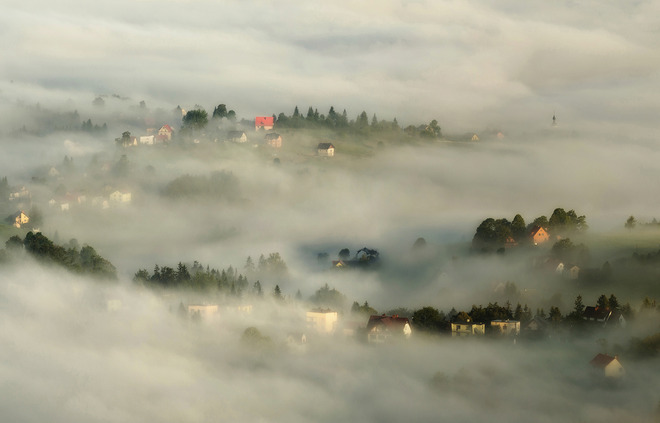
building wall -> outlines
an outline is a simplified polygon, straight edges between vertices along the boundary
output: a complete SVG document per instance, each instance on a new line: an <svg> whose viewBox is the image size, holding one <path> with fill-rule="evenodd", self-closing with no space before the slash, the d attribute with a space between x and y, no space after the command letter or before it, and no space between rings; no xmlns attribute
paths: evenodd
<svg viewBox="0 0 660 423"><path fill-rule="evenodd" d="M307 328L313 329L320 333L332 333L335 331L338 319L338 312L315 312L311 311L306 313Z"/></svg>
<svg viewBox="0 0 660 423"><path fill-rule="evenodd" d="M608 377L620 377L624 375L624 370L618 359L614 359L604 368L605 376Z"/></svg>

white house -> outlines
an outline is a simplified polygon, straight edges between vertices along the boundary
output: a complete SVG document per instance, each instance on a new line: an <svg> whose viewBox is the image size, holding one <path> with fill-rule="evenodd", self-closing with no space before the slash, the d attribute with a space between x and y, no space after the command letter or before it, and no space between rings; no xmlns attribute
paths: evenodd
<svg viewBox="0 0 660 423"><path fill-rule="evenodd" d="M139 140L140 144L145 145L153 145L155 142L155 136L153 135L147 135L145 136L140 136Z"/></svg>
<svg viewBox="0 0 660 423"><path fill-rule="evenodd" d="M334 333L338 320L338 313L329 309L314 309L306 313L306 319L307 327L320 333L329 334Z"/></svg>
<svg viewBox="0 0 660 423"><path fill-rule="evenodd" d="M109 197L111 202L118 203L130 203L132 198L132 196L130 192L122 192L118 190L117 190L113 192L112 192Z"/></svg>
<svg viewBox="0 0 660 423"><path fill-rule="evenodd" d="M247 134L243 131L229 131L227 137L228 140L232 142L239 143L244 143L248 141Z"/></svg>
<svg viewBox="0 0 660 423"><path fill-rule="evenodd" d="M593 367L602 371L605 377L609 377L616 378L622 377L625 373L625 371L618 359L618 355L613 357L606 354L599 353L589 362Z"/></svg>
<svg viewBox="0 0 660 423"><path fill-rule="evenodd" d="M319 143L317 147L317 154L320 156L328 157L332 157L334 156L335 148L331 143Z"/></svg>

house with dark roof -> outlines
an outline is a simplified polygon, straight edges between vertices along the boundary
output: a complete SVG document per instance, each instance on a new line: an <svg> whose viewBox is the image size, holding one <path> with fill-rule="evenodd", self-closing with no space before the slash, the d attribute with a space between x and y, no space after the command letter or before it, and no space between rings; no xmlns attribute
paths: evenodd
<svg viewBox="0 0 660 423"><path fill-rule="evenodd" d="M239 143L244 143L248 141L247 134L243 131L229 131L227 135L227 139L232 142Z"/></svg>
<svg viewBox="0 0 660 423"><path fill-rule="evenodd" d="M370 316L366 329L368 342L373 343L382 343L391 341L397 339L408 339L412 333L412 328L409 319L405 317L400 317L397 315L388 316L384 314L382 315L374 315Z"/></svg>
<svg viewBox="0 0 660 423"><path fill-rule="evenodd" d="M497 333L504 335L520 335L520 321L516 320L511 320L507 319L505 320L492 320L490 324L491 328Z"/></svg>
<svg viewBox="0 0 660 423"><path fill-rule="evenodd" d="M319 143L317 147L317 152L318 156L330 157L334 157L335 147L330 143Z"/></svg>
<svg viewBox="0 0 660 423"><path fill-rule="evenodd" d="M282 138L280 134L276 133L272 133L265 134L264 141L268 146L275 148L281 148L282 144Z"/></svg>
<svg viewBox="0 0 660 423"><path fill-rule="evenodd" d="M606 377L617 378L622 377L625 373L625 371L618 359L618 355L613 357L606 354L598 353L590 362L591 365L600 372Z"/></svg>
<svg viewBox="0 0 660 423"><path fill-rule="evenodd" d="M605 323L610 317L613 311L608 308L602 308L597 306L595 307L591 306L587 306L583 312L582 318L587 321L596 322L600 322Z"/></svg>

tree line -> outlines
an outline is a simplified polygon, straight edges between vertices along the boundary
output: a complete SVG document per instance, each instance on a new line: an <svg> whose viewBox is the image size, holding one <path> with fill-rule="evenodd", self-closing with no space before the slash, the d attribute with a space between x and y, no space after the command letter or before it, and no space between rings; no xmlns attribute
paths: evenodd
<svg viewBox="0 0 660 423"><path fill-rule="evenodd" d="M86 245L80 247L77 240L71 239L66 245L58 245L39 232L28 232L23 240L17 235L12 236L5 242L5 249L0 250L0 262L10 262L17 259L23 254L27 254L43 263L59 265L73 272L113 280L117 278L116 268L111 262L99 255L93 247Z"/></svg>

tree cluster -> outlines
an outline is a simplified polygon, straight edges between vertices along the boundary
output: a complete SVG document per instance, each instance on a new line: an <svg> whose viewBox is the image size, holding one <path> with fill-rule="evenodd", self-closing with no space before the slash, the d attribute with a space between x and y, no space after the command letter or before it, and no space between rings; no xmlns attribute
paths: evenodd
<svg viewBox="0 0 660 423"><path fill-rule="evenodd" d="M162 195L168 198L175 199L187 199L185 200L197 199L214 201L218 200L235 201L240 198L240 192L238 179L231 172L221 171L216 171L207 176L205 175L191 175L187 174L179 177L169 182L162 191Z"/></svg>
<svg viewBox="0 0 660 423"><path fill-rule="evenodd" d="M501 248L508 244L526 244L530 243L529 233L537 227L542 227L552 235L565 236L571 234L582 233L588 229L585 216L578 216L574 210L565 211L561 208L556 208L549 219L545 216L536 217L528 226L521 214L516 214L511 222L505 218L495 219L490 217L481 222L477 228L472 241L473 248L483 251L489 251Z"/></svg>
<svg viewBox="0 0 660 423"><path fill-rule="evenodd" d="M62 266L73 272L90 275L107 279L116 279L116 268L106 259L102 257L96 252L94 248L88 245L84 245L80 248L77 241L73 239L67 244L63 246L54 243L40 232L28 232L23 240L17 234L9 238L5 245L7 256L12 257L16 257L25 252L40 261L46 263L50 263Z"/></svg>

